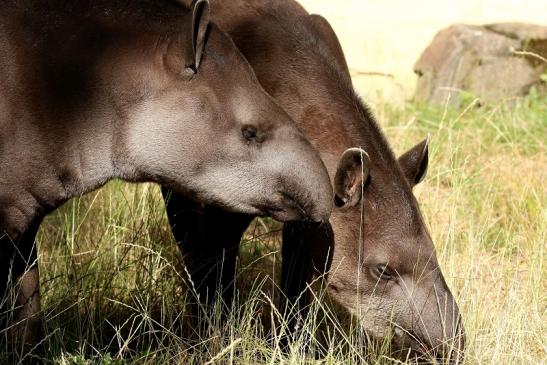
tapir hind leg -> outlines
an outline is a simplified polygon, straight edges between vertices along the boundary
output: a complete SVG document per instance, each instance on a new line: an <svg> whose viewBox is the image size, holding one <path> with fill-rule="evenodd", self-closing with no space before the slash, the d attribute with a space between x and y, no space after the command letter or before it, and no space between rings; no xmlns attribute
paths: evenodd
<svg viewBox="0 0 547 365"><path fill-rule="evenodd" d="M162 193L166 202L167 212L172 230L184 258L184 263L190 274L192 282L196 289L202 304L211 305L218 298L216 294L220 288L223 301L227 306L231 305L234 289L235 271L240 239L253 218L252 216L230 213L219 208L197 203L181 195L163 189Z"/></svg>
<svg viewBox="0 0 547 365"><path fill-rule="evenodd" d="M42 333L41 320L38 315L40 308L39 278L37 260L37 249L35 239L40 223L30 225L27 231L15 240L4 235L0 240L0 342L6 342L16 358L20 359L26 356L36 345Z"/></svg>

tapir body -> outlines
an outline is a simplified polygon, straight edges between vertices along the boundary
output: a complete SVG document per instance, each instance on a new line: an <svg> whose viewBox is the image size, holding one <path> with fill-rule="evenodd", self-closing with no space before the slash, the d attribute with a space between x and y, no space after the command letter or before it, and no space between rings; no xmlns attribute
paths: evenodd
<svg viewBox="0 0 547 365"><path fill-rule="evenodd" d="M310 15L294 0L234 0L212 2L215 20L231 37L253 67L260 82L297 123L306 136L319 151L333 182L336 204L329 225L312 225L304 223L285 223L283 233L281 284L288 301L284 306L290 308L296 303L303 309L309 301L309 296L302 293L315 275L328 273L328 291L344 307L360 319L371 336L381 340L392 334L393 347L405 353L410 349L451 362L460 358L463 347L463 329L458 308L441 272L432 242L411 189L424 178L428 162L428 140L423 141L397 159L371 113L353 90L349 70L337 37L326 20L318 15ZM213 262L221 262L225 301L230 299L231 287L239 241L252 217L232 214L208 205L202 209L182 197L174 195L167 202L168 213L175 235L185 249L195 282L202 283L201 293L210 297L219 273L210 269Z"/></svg>
<svg viewBox="0 0 547 365"><path fill-rule="evenodd" d="M327 172L317 153L288 116L260 86L251 68L229 38L209 21L208 1L195 0L190 9L176 2L143 0L130 2L101 0L53 1L3 1L0 5L0 186L0 315L4 326L24 320L15 332L16 341L32 345L38 332L39 290L34 239L43 217L69 199L97 188L114 178L135 182L155 182L171 188L187 197L223 207L231 211L272 216L282 220L298 219L327 220L332 206L332 189ZM15 283L15 303L7 303L4 299L11 283ZM16 309L8 313L9 305Z"/></svg>

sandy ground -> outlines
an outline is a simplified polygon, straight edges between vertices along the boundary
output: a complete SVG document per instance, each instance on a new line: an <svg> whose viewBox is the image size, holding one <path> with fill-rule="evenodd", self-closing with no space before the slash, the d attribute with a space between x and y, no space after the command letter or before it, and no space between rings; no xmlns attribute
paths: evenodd
<svg viewBox="0 0 547 365"><path fill-rule="evenodd" d="M327 18L339 36L351 69L354 74L354 82L359 92L367 98L373 100L379 97L389 100L400 102L412 96L415 85L415 78L412 67L438 30L454 23L484 24L494 22L519 21L547 25L547 0L461 0L457 1L439 0L298 0L309 12L320 14ZM358 76L359 72L378 72L393 75L393 77L375 76Z"/></svg>

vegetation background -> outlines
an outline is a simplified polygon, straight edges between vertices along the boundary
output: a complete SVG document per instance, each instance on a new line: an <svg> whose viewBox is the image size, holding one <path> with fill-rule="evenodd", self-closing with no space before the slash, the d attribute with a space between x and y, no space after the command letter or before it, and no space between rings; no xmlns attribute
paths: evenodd
<svg viewBox="0 0 547 365"><path fill-rule="evenodd" d="M416 1L398 0L298 0L309 12L323 15L331 24L339 37L349 65L354 74L354 86L369 100L378 98L382 101L400 104L413 96L415 81L413 70L414 63L439 30L452 24L485 24L497 22L523 22L547 25L547 2L542 0L461 0L457 1L443 0L420 0ZM359 72L378 72L393 76L393 78L378 76L359 75Z"/></svg>
<svg viewBox="0 0 547 365"><path fill-rule="evenodd" d="M415 82L411 67L437 31L453 22L478 23L504 21L547 22L547 2L540 0L524 1L494 0L428 1L384 0L302 0L308 10L326 16L340 36L358 90L371 105L397 153L401 153L429 134L431 138L430 167L426 181L414 189L437 248L444 273L459 303L467 329L468 352L465 364L546 364L547 338L547 287L545 257L547 222L547 166L545 144L547 140L547 98L534 92L528 97L479 107L471 94L461 108L434 108L410 102ZM381 346L363 353L361 328L329 307L325 293L319 289L310 320L303 325L289 354L281 352L277 341L282 333L268 331L269 323L282 321L270 304L275 301L274 280L279 272L279 225L267 219L256 220L245 236L237 279L241 294L225 328L218 325L219 316L205 319L213 326L208 330L189 328L183 322L187 301L193 301L192 288L168 226L158 187L151 185L131 185L115 182L94 193L72 201L47 219L38 236L43 304L47 335L48 362L55 364L206 364L393 364ZM322 355L320 361L305 355L303 343L318 332L323 335L310 341L312 350ZM358 74L371 71L393 75L388 77Z"/></svg>

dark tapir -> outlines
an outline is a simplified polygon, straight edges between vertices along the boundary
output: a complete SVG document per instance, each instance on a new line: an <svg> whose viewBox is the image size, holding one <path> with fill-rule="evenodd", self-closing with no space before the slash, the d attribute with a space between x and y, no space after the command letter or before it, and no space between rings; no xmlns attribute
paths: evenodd
<svg viewBox="0 0 547 365"><path fill-rule="evenodd" d="M99 187L114 178L135 182L157 182L195 199L241 213L271 215L284 221L294 219L327 220L332 206L332 189L327 172L317 153L288 116L260 86L251 68L228 37L209 21L208 1L194 1L191 10L176 2L144 0L121 2L111 0L2 1L0 5L0 198L0 304L4 299L10 279L19 283L14 321L32 317L40 308L34 239L38 228L45 215L71 198ZM26 342L32 342L37 321L34 317L23 330Z"/></svg>
<svg viewBox="0 0 547 365"><path fill-rule="evenodd" d="M453 360L463 349L463 332L458 308L440 270L433 244L411 189L424 178L428 163L428 140L423 141L397 159L369 110L353 90L349 70L337 38L327 21L319 16L309 14L293 0L242 0L212 1L215 20L232 38L253 67L260 82L297 122L307 137L319 151L334 183L336 207L330 220L331 228L297 223L285 224L283 232L283 255L282 284L288 298L294 301L314 275L322 272L330 248L328 286L333 297L346 308L361 319L364 326L373 337L384 339L392 328L394 348L422 350ZM222 266L225 287L231 283L240 238L252 217L231 214L207 205L200 213L188 209L193 203L174 195L168 203L168 210L175 235L186 248L195 282L204 282L202 294L214 287L216 274L208 276L210 266L203 263L224 259ZM200 266L207 266L207 272L200 270ZM232 290L227 288L227 301Z"/></svg>

